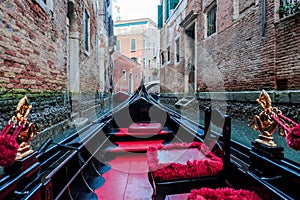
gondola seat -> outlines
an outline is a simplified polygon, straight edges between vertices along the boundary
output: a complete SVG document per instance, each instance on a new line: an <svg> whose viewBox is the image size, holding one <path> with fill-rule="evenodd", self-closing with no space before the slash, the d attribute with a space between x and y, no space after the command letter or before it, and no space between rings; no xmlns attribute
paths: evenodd
<svg viewBox="0 0 300 200"><path fill-rule="evenodd" d="M187 200L199 200L214 199L223 200L221 199L232 200L263 200L253 191L241 189L235 189L227 187L222 188L218 188L214 189L204 187L200 189L193 189L189 195L188 194Z"/></svg>
<svg viewBox="0 0 300 200"><path fill-rule="evenodd" d="M173 194L188 193L193 189L204 187L216 188L225 186L225 179L224 177L230 163L230 146L231 124L231 118L217 110L206 109L205 113L204 132L203 140L197 140L187 143L184 142L150 147L147 151L148 175L149 181L153 188L153 193L152 198L156 200L165 200L166 195ZM212 125L222 128L221 134L211 130L211 125Z"/></svg>
<svg viewBox="0 0 300 200"><path fill-rule="evenodd" d="M139 132L148 133L157 133L161 131L162 127L161 123L154 123L156 122L149 123L145 123L141 122L139 123L133 123L129 126L128 131L131 132L136 132L141 133Z"/></svg>

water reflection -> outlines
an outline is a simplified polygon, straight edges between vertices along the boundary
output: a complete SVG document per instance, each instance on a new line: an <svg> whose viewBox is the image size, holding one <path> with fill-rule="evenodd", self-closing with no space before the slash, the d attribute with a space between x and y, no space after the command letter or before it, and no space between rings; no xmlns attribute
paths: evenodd
<svg viewBox="0 0 300 200"><path fill-rule="evenodd" d="M246 122L236 119L232 119L232 140L233 140L250 148L251 146L251 142L257 138L259 133L248 126ZM196 105L192 105L185 108L178 108L174 106L174 104L170 105L166 104L164 105L168 107L177 112L179 112L186 117L198 123L204 124L204 112L200 111ZM284 154L285 158L291 160L295 162L300 163L300 153L288 147L285 138L280 137L277 133L274 133L274 140L277 145L284 148ZM113 104L109 104L96 112L97 116L99 117L104 114L108 112L113 108L124 102L124 98L122 101L113 101ZM76 127L74 127L68 130L52 139L55 143L61 141L77 131ZM217 131L216 128L212 127L213 130Z"/></svg>
<svg viewBox="0 0 300 200"><path fill-rule="evenodd" d="M248 125L246 122L236 119L232 119L232 134L231 136L232 140L233 140L250 148L251 146L251 142L255 140L258 136L259 132L254 130L250 127ZM167 105L166 103L166 106L178 112L180 111L182 115L198 123L204 124L204 112L197 109L197 105L191 106L184 108L179 109L172 105ZM273 135L275 143L279 146L284 148L284 157L295 162L300 163L300 152L292 149L287 146L286 138L280 137L276 131ZM212 130L219 131L214 127L212 127Z"/></svg>

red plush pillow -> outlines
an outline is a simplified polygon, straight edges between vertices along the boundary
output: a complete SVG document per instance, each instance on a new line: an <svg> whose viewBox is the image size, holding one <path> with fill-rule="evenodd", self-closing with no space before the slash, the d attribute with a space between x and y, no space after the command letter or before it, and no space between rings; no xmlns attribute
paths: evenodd
<svg viewBox="0 0 300 200"><path fill-rule="evenodd" d="M129 132L133 132L148 133L157 133L162 129L162 125L159 123L134 123L130 125L128 129Z"/></svg>
<svg viewBox="0 0 300 200"><path fill-rule="evenodd" d="M198 142L193 142L191 143L175 143L167 145L162 145L154 147L150 147L147 151L147 161L149 169L152 173L155 179L160 180L173 180L179 178L181 179L186 178L190 178L207 176L214 175L218 173L222 170L223 166L222 159L213 154L210 150L205 144ZM165 151L163 150L172 151L176 151L182 149L189 149L194 148L198 150L192 152L198 152L200 159L186 160L185 163L177 161L180 159L174 159L173 162L162 162L159 160L158 151ZM198 156L194 156L195 158Z"/></svg>
<svg viewBox="0 0 300 200"><path fill-rule="evenodd" d="M196 189L192 190L190 195L188 196L188 200L216 200L214 199L221 200L262 200L255 192L247 190L239 189L238 190L231 188L228 187L224 188L219 188L215 189L207 188Z"/></svg>

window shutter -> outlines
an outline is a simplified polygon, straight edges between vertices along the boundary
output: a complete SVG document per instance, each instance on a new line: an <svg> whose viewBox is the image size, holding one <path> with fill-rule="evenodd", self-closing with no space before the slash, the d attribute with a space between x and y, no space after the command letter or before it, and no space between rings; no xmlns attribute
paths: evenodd
<svg viewBox="0 0 300 200"><path fill-rule="evenodd" d="M158 29L161 29L163 26L163 16L162 9L162 5L158 5L158 18L157 16L158 22Z"/></svg>
<svg viewBox="0 0 300 200"><path fill-rule="evenodd" d="M177 5L179 1L180 0L170 0L170 10L175 8Z"/></svg>

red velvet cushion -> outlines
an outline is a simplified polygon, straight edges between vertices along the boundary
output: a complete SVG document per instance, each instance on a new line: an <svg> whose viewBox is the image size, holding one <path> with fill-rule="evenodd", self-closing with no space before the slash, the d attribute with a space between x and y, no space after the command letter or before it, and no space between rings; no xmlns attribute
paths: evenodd
<svg viewBox="0 0 300 200"><path fill-rule="evenodd" d="M134 123L130 125L128 129L129 132L136 132L151 133L155 133L159 132L162 128L162 125L159 123Z"/></svg>
<svg viewBox="0 0 300 200"><path fill-rule="evenodd" d="M213 154L207 146L199 142L193 142L191 143L175 143L168 145L162 145L154 147L150 147L147 151L147 161L149 169L156 180L172 180L188 178L200 177L214 175L218 173L222 170L223 166L222 159Z"/></svg>
<svg viewBox="0 0 300 200"><path fill-rule="evenodd" d="M192 190L190 195L188 196L188 200L214 200L212 199L221 200L262 200L255 192L247 190L239 189L238 190L231 188L225 187L227 188L220 188L214 189L206 188L196 189Z"/></svg>

